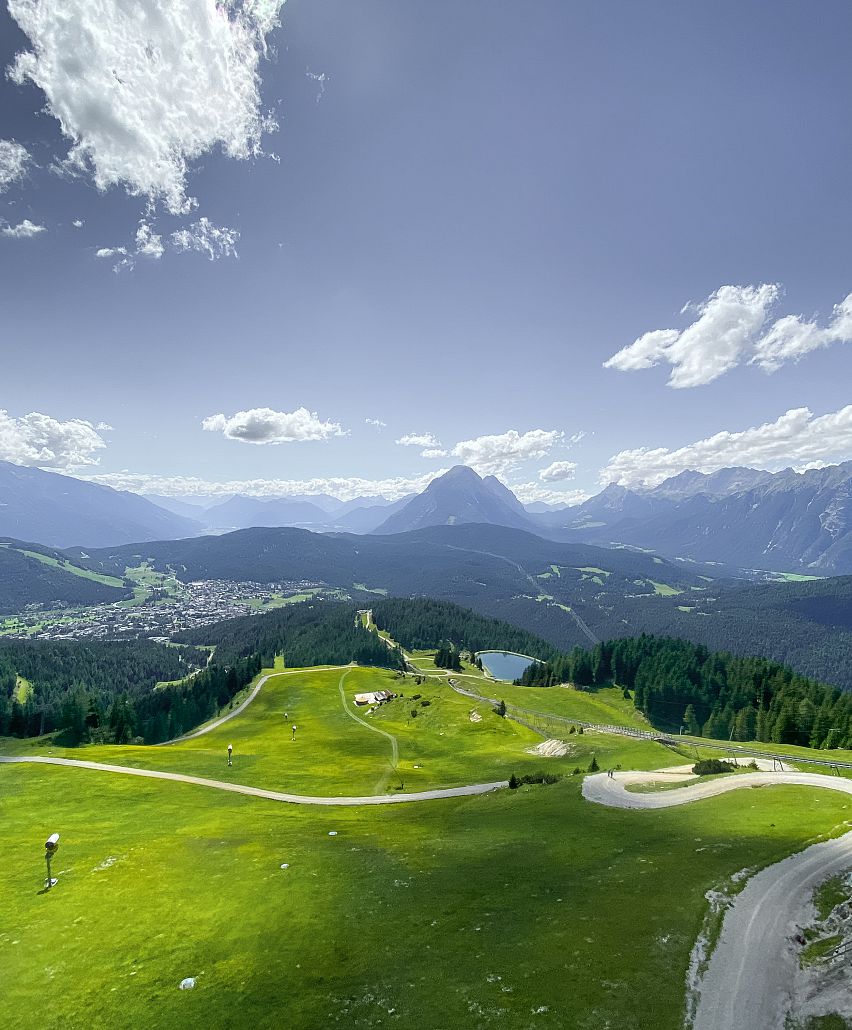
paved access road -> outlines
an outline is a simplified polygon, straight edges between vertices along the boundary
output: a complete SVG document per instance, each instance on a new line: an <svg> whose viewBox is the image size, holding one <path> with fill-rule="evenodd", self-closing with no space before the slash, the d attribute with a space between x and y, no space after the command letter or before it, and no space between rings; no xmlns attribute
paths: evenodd
<svg viewBox="0 0 852 1030"><path fill-rule="evenodd" d="M0 757L0 763L10 764L27 763L65 766L98 771L174 781L227 791L286 803L321 806L343 806L348 807L405 803L484 794L508 786L508 781L502 781L418 792L358 797L333 797L305 796L268 790L236 783L156 770L120 766L65 758L33 756Z"/></svg>
<svg viewBox="0 0 852 1030"><path fill-rule="evenodd" d="M842 837L814 845L755 874L734 901L724 917L721 935L702 982L692 1030L783 1030L791 1001L791 989L798 963L798 950L790 941L798 926L807 924L814 887L827 878L852 868L852 832ZM626 785L671 782L692 778L681 769L644 772L616 772L611 778L604 772L584 779L583 796L596 803L627 809L663 809L739 789L788 784L819 787L852 794L852 780L829 775L794 772L764 772L744 773L652 793L629 793Z"/></svg>

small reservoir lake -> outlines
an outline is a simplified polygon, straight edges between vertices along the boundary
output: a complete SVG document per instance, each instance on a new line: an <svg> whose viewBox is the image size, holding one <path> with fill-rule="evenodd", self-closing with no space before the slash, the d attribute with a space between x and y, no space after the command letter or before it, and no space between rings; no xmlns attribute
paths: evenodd
<svg viewBox="0 0 852 1030"><path fill-rule="evenodd" d="M510 652L496 651L481 651L476 654L480 660L485 671L493 677L498 680L511 682L520 677L523 673L536 659Z"/></svg>

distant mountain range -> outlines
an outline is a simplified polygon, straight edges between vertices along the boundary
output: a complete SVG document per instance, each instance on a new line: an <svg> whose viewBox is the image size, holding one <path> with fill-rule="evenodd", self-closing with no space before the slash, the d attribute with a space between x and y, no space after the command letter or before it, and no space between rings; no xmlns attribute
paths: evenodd
<svg viewBox="0 0 852 1030"><path fill-rule="evenodd" d="M800 473L789 469L775 474L746 468L724 469L709 475L688 470L647 491L611 485L579 506L554 510L527 509L496 476L481 477L468 467L458 466L431 482L421 494L392 502L370 496L344 502L327 495L280 498L234 497L207 507L169 498L150 499L49 472L0 462L0 534L56 547L94 547L222 533L244 528L296 526L321 533L398 534L436 526L489 525L519 529L551 540L644 549L674 558L723 564L732 575L743 569L827 575L852 573L852 462Z"/></svg>
<svg viewBox="0 0 852 1030"><path fill-rule="evenodd" d="M360 497L346 502L325 494L279 498L261 498L238 495L207 507L171 498L152 495L148 498L158 505L183 516L191 518L207 532L217 533L256 527L295 527L311 529L318 532L339 531L361 533L371 532L391 514L409 501L408 497L394 503L378 497Z"/></svg>
<svg viewBox="0 0 852 1030"><path fill-rule="evenodd" d="M799 473L789 469L774 474L750 469L724 469L710 475L687 471L648 491L634 491L612 485L580 506L559 512L539 516L542 535L606 545L620 544L649 549L662 554L737 567L828 575L852 573L852 461L838 465Z"/></svg>
<svg viewBox="0 0 852 1030"><path fill-rule="evenodd" d="M76 545L92 547L195 535L204 529L200 523L166 510L135 493L120 491L86 482L72 477L0 461L0 536L35 541L47 546L62 548Z"/></svg>

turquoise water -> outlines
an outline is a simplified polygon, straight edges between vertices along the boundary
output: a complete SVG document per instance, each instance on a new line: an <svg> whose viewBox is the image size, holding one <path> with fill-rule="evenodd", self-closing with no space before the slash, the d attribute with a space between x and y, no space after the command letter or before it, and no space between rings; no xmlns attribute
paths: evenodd
<svg viewBox="0 0 852 1030"><path fill-rule="evenodd" d="M481 651L476 655L481 661L484 669L495 679L511 682L520 677L528 666L533 663L534 659L513 653L496 651Z"/></svg>

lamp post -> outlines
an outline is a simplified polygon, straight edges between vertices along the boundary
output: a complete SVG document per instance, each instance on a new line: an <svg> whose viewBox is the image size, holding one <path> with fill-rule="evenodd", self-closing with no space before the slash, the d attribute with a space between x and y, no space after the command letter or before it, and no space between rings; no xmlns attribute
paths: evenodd
<svg viewBox="0 0 852 1030"><path fill-rule="evenodd" d="M53 833L45 843L45 856L47 868L47 877L44 889L48 890L58 883L56 879L52 878L51 867L51 861L57 852L59 847L60 837L59 833Z"/></svg>

